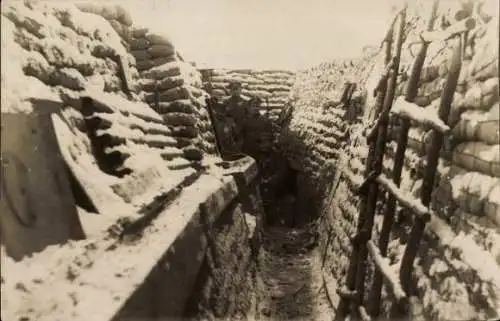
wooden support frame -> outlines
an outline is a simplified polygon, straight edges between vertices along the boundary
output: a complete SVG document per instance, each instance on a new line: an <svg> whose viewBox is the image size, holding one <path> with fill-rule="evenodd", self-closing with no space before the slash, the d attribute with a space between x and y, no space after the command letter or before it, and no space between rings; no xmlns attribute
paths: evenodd
<svg viewBox="0 0 500 321"><path fill-rule="evenodd" d="M449 116L452 101L457 85L460 72L462 65L462 38L457 36L457 42L454 48L450 63L449 71L441 98L438 114L440 119L446 122ZM414 261L418 250L418 246L423 236L425 226L426 222L420 218L418 216L410 233L407 245L402 260L400 275L400 280L403 287L407 293L410 289L410 280ZM430 149L427 155L427 166L424 175L420 198L424 206L429 206L434 185L440 150L443 144L443 135L437 131L433 131L431 142Z"/></svg>
<svg viewBox="0 0 500 321"><path fill-rule="evenodd" d="M476 27L476 19L472 18L468 18L455 23L443 30L433 31L426 31L422 32L420 36L423 42L428 42L428 43L432 42L443 41L448 40L460 34L473 29Z"/></svg>
<svg viewBox="0 0 500 321"><path fill-rule="evenodd" d="M398 139L392 175L393 181L395 186L399 187L401 180L401 175L405 157L405 153L408 142L408 134L410 127L410 119L402 119L401 127ZM410 76L406 90L405 100L409 102L415 101L418 93L418 88L423 65L427 54L429 43L422 43L420 50L413 64L411 71ZM386 256L390 235L394 221L396 209L396 203L397 199L395 194L390 194L386 203L383 222L378 243L381 255ZM371 304L371 312L373 316L378 317L380 313L380 307L381 291L383 279L383 275L379 271L375 271L373 282L372 290L369 296ZM437 12L439 5L439 0L434 0L429 20L426 29L431 31L437 18Z"/></svg>

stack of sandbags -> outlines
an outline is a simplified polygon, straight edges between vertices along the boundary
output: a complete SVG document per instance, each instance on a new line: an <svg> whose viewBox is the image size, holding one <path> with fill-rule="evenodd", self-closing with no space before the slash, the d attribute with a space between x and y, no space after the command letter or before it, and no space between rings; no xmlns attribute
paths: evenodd
<svg viewBox="0 0 500 321"><path fill-rule="evenodd" d="M289 98L290 90L294 82L295 74L289 71L271 70L247 70L243 69L235 70L228 70L222 69L213 71L207 80L211 82L213 90L212 95L217 96L223 99L228 98L229 93L227 89L231 82L236 81L242 83L242 94L243 98L248 99L252 97L257 97L263 100L262 108L264 113L272 118L277 118L283 107Z"/></svg>
<svg viewBox="0 0 500 321"><path fill-rule="evenodd" d="M453 163L466 169L479 172L496 177L500 177L500 144L488 145L481 142L466 142L458 145L453 152Z"/></svg>
<svg viewBox="0 0 500 321"><path fill-rule="evenodd" d="M152 33L146 28L133 28L131 32L131 37L129 41L129 44L132 55L136 58L137 68L140 72L146 70L163 65L163 64L177 60L177 56L175 48L169 39L165 36Z"/></svg>
<svg viewBox="0 0 500 321"><path fill-rule="evenodd" d="M500 221L500 198L498 193L500 192L500 179L477 172L472 171L456 166L452 166L447 169L446 176L436 191L435 197L439 198L439 202L444 205L448 205L452 202L463 211L478 216L485 216L491 219L498 224Z"/></svg>
<svg viewBox="0 0 500 321"><path fill-rule="evenodd" d="M119 36L107 20L100 16L90 13L83 12L71 4L60 3L34 2L12 1L2 7L2 40L8 49L2 52L2 72L9 70L9 79L20 71L19 80L23 88L39 86L37 97L47 91L55 93L69 104L68 97L78 98L78 92L89 87L125 96L121 66L123 62L127 78L129 87L134 88L135 84L133 80L138 76L137 71L133 68L134 60L123 45ZM118 61L117 57L123 57L122 62Z"/></svg>
<svg viewBox="0 0 500 321"><path fill-rule="evenodd" d="M164 37L151 33L147 29L133 30L134 39L130 42L132 51L136 58L141 74L140 86L143 92L143 99L164 118L165 123L170 127L172 134L178 141L178 147L184 151L185 157L192 161L201 161L204 152L211 154L216 152L215 138L205 100L207 95L202 88L201 74L191 65L181 60L170 42Z"/></svg>
<svg viewBox="0 0 500 321"><path fill-rule="evenodd" d="M124 57L125 69L125 81L129 82L128 86L132 93L136 95L138 88L137 84L138 80L138 74L134 57L129 53L129 44L131 37L132 20L129 13L119 5L108 5L98 4L94 2L88 2L86 3L80 3L76 4L76 7L83 12L100 16L107 20L111 26L120 37L121 39L121 44L127 49L127 53L119 53Z"/></svg>
<svg viewBox="0 0 500 321"><path fill-rule="evenodd" d="M486 144L492 145L500 143L500 114L499 103L496 103L489 111L475 110L468 110L461 114L460 119L453 129L452 133L454 138L461 141L480 141Z"/></svg>

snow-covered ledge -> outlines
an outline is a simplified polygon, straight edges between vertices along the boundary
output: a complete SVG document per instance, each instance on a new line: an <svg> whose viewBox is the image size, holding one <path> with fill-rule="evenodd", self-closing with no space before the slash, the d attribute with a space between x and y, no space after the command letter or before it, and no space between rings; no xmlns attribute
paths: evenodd
<svg viewBox="0 0 500 321"><path fill-rule="evenodd" d="M144 231L142 236L135 240L120 241L107 235L99 238L68 243L62 246L53 246L32 257L17 263L5 256L2 248L2 275L8 274L10 278L2 280L2 320L37 320L41 321L90 320L119 320L124 309L138 291L143 292L145 283L152 281L155 287L145 290L155 292L145 294L150 298L157 298L156 302L145 301L149 306L144 309L152 309L162 316L179 317L191 292L209 241L204 231L212 225L240 192L238 185L248 183L255 178L255 161L250 158L228 166L212 166L193 184L184 188L172 204L161 213Z"/></svg>

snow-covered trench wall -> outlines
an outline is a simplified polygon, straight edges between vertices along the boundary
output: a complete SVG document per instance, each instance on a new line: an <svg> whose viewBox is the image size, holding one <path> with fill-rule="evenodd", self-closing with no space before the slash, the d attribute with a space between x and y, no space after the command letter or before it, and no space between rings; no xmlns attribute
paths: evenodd
<svg viewBox="0 0 500 321"><path fill-rule="evenodd" d="M2 320L144 320L180 318L187 313L230 316L249 308L247 293L253 266L250 244L258 210L246 196L254 195L255 163L250 158L234 166L218 166L221 160L215 155L214 138L205 103L200 74L182 58L166 38L134 26L128 14L121 7L83 4L74 5L56 1L2 1L1 57L2 165L1 231L2 249Z"/></svg>
<svg viewBox="0 0 500 321"><path fill-rule="evenodd" d="M437 180L432 205L437 214L428 226L415 263L413 283L417 300L413 306L414 318L421 320L472 320L495 316L500 312L500 181L498 60L498 20L495 1L483 6L484 24L478 24L468 39L458 86L454 96L449 123L453 129L450 140L445 143L439 163ZM326 63L298 75L292 93L295 109L291 120L282 136L282 145L294 166L308 174L304 189L310 190L318 211L322 214L320 222L321 248L325 248L331 235L324 270L335 286L341 286L345 280L352 248L350 239L356 232L359 198L348 181L342 177L331 200L326 198L334 177L340 166L345 166L362 179L368 149L365 138L360 134L365 124L374 118L369 109L361 112L357 121L350 125L345 120L345 110L334 106L342 94L344 83L349 82L358 84L353 97L365 107L373 105L373 92L383 68L383 53L374 51L359 59ZM436 111L447 72L447 64L451 47L450 42L432 43L427 53L416 102L421 106ZM410 131L409 147L406 152L401 187L405 192L418 198L422 180L428 130L413 126ZM398 82L396 96L403 95L410 68L419 47L409 45L425 27L432 3L423 1L409 6L408 15L409 34L403 46L401 76ZM412 222L399 220L391 235L388 254L391 265L397 270ZM384 170L388 176L392 171L397 137L393 137L386 150ZM379 203L373 237L376 244L382 223L383 203ZM384 292L383 314L390 316L391 298ZM440 13L445 13L453 2L441 2ZM339 296L332 290L334 303L338 303ZM367 289L371 286L369 275Z"/></svg>

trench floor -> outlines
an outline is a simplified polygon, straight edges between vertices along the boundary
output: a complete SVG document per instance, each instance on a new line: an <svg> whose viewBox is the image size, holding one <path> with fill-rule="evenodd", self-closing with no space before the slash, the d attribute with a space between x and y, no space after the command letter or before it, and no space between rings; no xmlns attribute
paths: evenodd
<svg viewBox="0 0 500 321"><path fill-rule="evenodd" d="M321 270L321 256L316 245L314 234L311 227L302 228L268 227L262 234L262 246L259 256L259 266L256 279L258 292L256 298L256 311L255 320L269 321L280 320L308 320L329 321L334 319L323 282Z"/></svg>

